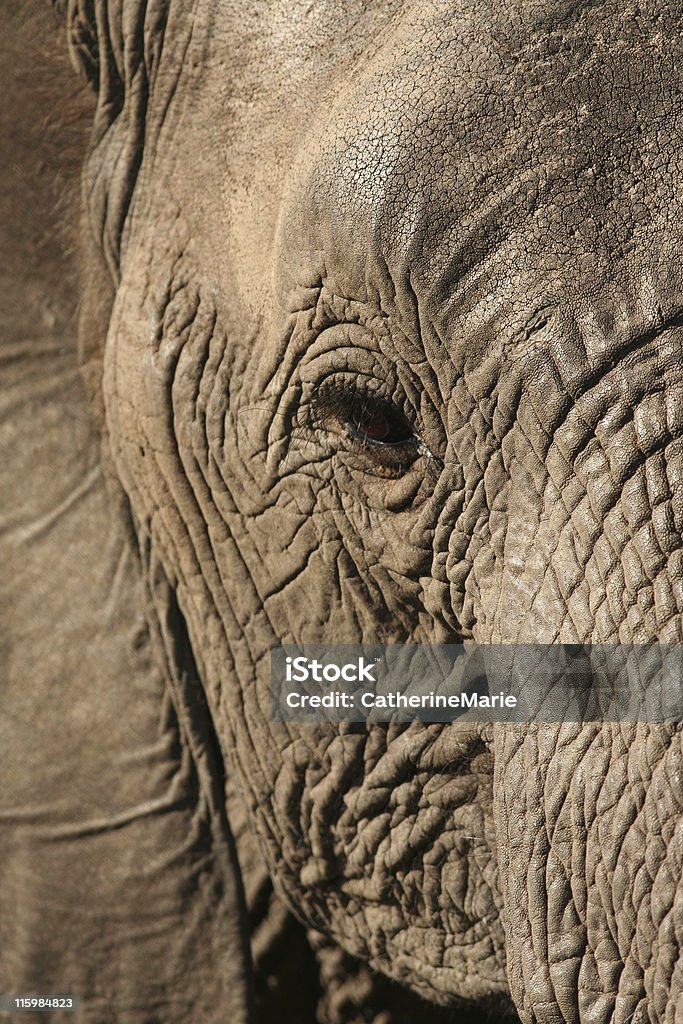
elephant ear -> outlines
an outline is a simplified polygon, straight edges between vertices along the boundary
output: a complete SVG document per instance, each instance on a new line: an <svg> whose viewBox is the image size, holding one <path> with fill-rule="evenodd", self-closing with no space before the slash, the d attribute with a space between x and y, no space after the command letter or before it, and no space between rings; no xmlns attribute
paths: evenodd
<svg viewBox="0 0 683 1024"><path fill-rule="evenodd" d="M81 282L79 336L80 365L100 427L104 421L101 398L102 367L106 332L119 278L121 238L143 152L147 102L164 38L170 0L56 0L57 10L65 20L68 49L74 66L86 80L96 96L89 146L85 155L87 186L83 188L82 230L79 245L81 256Z"/></svg>
<svg viewBox="0 0 683 1024"><path fill-rule="evenodd" d="M0 195L0 378L1 491L0 528L0 628L2 711L0 718L0 981L3 993L71 993L81 998L81 1018L91 1024L126 1020L132 1024L250 1020L250 966L241 881L224 807L222 764L173 592L151 557L144 564L129 535L126 500L102 470L102 445L79 367L74 310L80 297L73 256L79 201L78 169L87 147L87 125L115 124L114 107L104 110L100 57L110 46L109 74L121 58L122 14L111 4L69 5L71 39L76 25L88 68L97 68L98 98L79 86L66 57L63 20L57 24L44 0L12 5L0 44L0 164L4 170ZM97 267L115 285L108 262L114 249ZM119 43L105 34L119 25ZM107 292L98 312L107 317ZM91 312L93 329L105 329Z"/></svg>
<svg viewBox="0 0 683 1024"><path fill-rule="evenodd" d="M69 48L74 63L97 93L99 87L99 54L96 5L94 0L53 0L58 14L67 18L67 37Z"/></svg>

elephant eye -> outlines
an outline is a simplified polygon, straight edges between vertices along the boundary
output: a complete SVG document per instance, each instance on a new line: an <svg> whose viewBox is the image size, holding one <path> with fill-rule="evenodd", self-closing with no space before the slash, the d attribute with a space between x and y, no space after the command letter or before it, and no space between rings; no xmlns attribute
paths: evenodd
<svg viewBox="0 0 683 1024"><path fill-rule="evenodd" d="M360 388L357 381L335 379L321 386L312 399L314 426L344 439L347 449L362 456L369 465L393 474L399 474L407 469L419 453L419 438L400 407L389 399Z"/></svg>
<svg viewBox="0 0 683 1024"><path fill-rule="evenodd" d="M404 445L413 439L413 432L399 411L378 400L365 399L360 406L350 409L344 426L349 436L366 444L372 444L390 446Z"/></svg>

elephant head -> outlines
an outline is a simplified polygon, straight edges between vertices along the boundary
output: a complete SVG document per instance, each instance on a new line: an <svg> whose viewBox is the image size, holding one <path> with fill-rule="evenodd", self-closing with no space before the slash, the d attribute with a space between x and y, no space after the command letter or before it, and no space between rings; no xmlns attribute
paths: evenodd
<svg viewBox="0 0 683 1024"><path fill-rule="evenodd" d="M676 3L552 2L272 2L246 5L226 0L72 0L67 13L72 51L98 92L93 132L83 173L84 259L80 330L83 367L101 417L104 460L116 482L141 566L157 653L191 722L199 677L210 720L279 889L307 924L431 1001L452 1005L510 994L522 1021L671 1022L681 991L681 730L674 725L294 726L271 721L269 648L280 642L680 643L683 638L683 176L680 12Z"/></svg>

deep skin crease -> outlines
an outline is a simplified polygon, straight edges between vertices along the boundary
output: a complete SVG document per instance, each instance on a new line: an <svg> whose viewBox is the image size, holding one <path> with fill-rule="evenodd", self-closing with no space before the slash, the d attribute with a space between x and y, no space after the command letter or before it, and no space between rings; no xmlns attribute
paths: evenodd
<svg viewBox="0 0 683 1024"><path fill-rule="evenodd" d="M301 919L355 956L437 1004L511 998L523 1022L671 1022L681 993L681 730L673 726L299 727L270 721L269 648L277 642L681 642L683 593L683 314L680 15L676 4L556 3L232 3L125 0L94 24L89 3L68 8L73 52L100 90L84 179L87 268L80 315L84 371L101 402L105 452L125 497L155 620L155 594L174 595L221 748L277 885ZM387 421L395 445L368 442L366 410ZM176 656L164 622L156 637L170 663Z"/></svg>

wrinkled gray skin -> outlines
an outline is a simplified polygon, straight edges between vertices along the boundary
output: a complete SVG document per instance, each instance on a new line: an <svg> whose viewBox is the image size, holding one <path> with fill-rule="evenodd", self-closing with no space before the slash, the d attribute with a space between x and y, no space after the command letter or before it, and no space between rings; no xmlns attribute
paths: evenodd
<svg viewBox="0 0 683 1024"><path fill-rule="evenodd" d="M683 246L682 51L678 5L562 2L232 2L228 0L72 0L65 15L72 53L98 94L83 181L80 362L102 443L88 445L101 511L74 521L72 540L92 547L77 610L62 619L53 592L27 614L51 625L53 650L69 649L68 626L110 637L112 685L104 679L97 645L63 684L70 721L76 692L93 721L92 673L110 702L93 734L108 738L127 813L149 836L114 828L116 800L104 782L108 812L71 837L105 869L83 885L89 895L106 881L97 913L114 935L75 920L70 969L92 998L89 1020L187 1021L183 981L197 1021L244 1020L253 1015L244 895L235 857L241 856L251 911L261 855L281 895L315 934L323 989L349 973L368 1000L360 1010L323 995L319 1019L433 1019L334 946L430 1001L456 1007L455 1019L510 996L523 1022L672 1022L681 996L682 733L670 726L296 728L270 722L268 648L278 641L679 642L683 639ZM388 403L421 441L396 449L361 443L345 426L352 410L367 401ZM39 850L52 871L61 832L47 811L42 834L37 797L23 794L30 826L6 873L11 886ZM60 734L47 749L70 793L73 750ZM17 435L15 478L26 483L33 450ZM107 857L128 865L140 889L120 883ZM223 758L234 796L228 800L238 854L222 799ZM244 825L233 825L242 804L258 837L258 856ZM26 692L26 661L15 658L16 688ZM41 526L50 553L65 544ZM114 536L106 565L97 538ZM130 649L139 651L133 669L119 670ZM297 928L283 910L274 931ZM24 906L41 902L25 881Z"/></svg>

